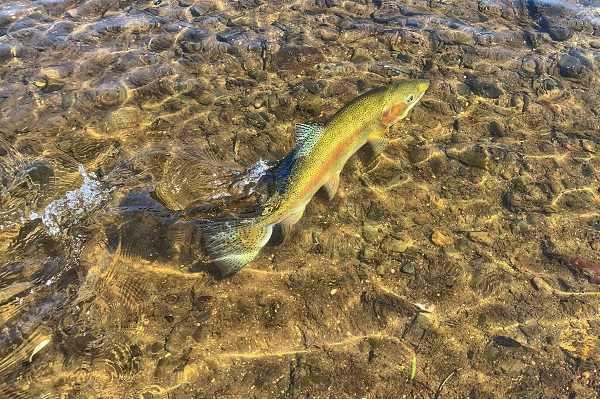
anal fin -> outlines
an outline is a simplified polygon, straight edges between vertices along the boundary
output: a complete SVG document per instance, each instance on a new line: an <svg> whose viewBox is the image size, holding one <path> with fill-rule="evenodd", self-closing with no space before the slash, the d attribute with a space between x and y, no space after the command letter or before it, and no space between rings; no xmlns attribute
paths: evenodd
<svg viewBox="0 0 600 399"><path fill-rule="evenodd" d="M288 235L292 228L294 224L298 222L301 218L304 212L304 207L299 210L296 211L296 212L289 215L285 218L278 224L280 225L282 232L282 234L284 237Z"/></svg>

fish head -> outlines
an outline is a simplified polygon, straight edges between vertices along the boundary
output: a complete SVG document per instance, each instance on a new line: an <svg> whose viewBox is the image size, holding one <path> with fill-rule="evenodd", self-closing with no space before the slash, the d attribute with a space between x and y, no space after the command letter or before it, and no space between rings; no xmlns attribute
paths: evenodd
<svg viewBox="0 0 600 399"><path fill-rule="evenodd" d="M400 120L406 117L408 113L412 108L421 98L429 87L430 81L423 79L406 81L394 83L389 85L384 95L383 107L381 117L381 121L387 128Z"/></svg>

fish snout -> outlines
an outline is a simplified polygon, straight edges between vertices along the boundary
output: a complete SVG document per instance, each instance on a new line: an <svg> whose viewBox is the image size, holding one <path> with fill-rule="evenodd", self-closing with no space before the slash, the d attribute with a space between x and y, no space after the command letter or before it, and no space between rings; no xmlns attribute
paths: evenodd
<svg viewBox="0 0 600 399"><path fill-rule="evenodd" d="M424 93L429 87L430 85L430 81L426 79L420 79L416 81L417 85L417 88L420 93Z"/></svg>

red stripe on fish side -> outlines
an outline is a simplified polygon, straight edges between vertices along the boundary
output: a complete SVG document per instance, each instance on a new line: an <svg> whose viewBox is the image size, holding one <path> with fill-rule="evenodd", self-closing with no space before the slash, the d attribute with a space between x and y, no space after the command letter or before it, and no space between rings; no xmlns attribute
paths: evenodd
<svg viewBox="0 0 600 399"><path fill-rule="evenodd" d="M303 199L313 189L315 185L325 174L329 172L331 168L333 163L337 160L339 156L350 144L353 141L364 131L364 126L362 129L358 129L341 142L338 145L329 155L316 173L310 178L309 182L305 185L303 189L299 194L298 200Z"/></svg>

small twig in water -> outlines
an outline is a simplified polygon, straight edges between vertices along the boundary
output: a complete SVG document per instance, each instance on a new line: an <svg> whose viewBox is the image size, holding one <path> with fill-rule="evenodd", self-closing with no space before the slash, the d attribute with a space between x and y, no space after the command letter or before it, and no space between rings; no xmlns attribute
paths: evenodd
<svg viewBox="0 0 600 399"><path fill-rule="evenodd" d="M438 399L442 389L447 382L454 374L462 369L463 368L458 368L454 370L443 380L438 388L434 397L434 399Z"/></svg>

